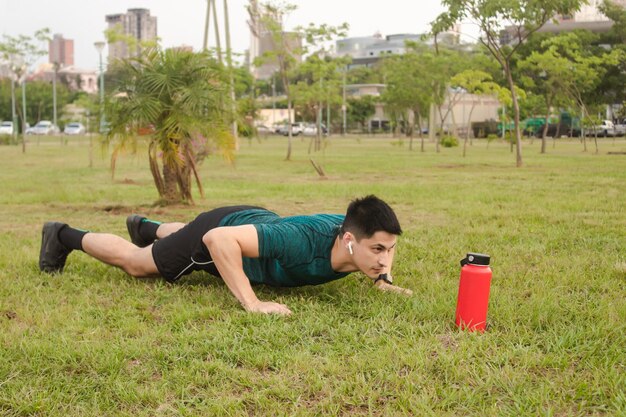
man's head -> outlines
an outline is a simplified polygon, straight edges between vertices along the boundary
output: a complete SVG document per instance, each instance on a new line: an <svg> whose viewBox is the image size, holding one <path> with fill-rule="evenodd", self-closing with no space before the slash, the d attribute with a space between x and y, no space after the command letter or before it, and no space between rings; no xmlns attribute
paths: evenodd
<svg viewBox="0 0 626 417"><path fill-rule="evenodd" d="M402 232L399 222L391 207L377 197L371 195L366 197L352 201L348 208L341 232L341 239L351 258L351 263L364 273L371 278L375 278L380 274L389 272L398 237Z"/></svg>
<svg viewBox="0 0 626 417"><path fill-rule="evenodd" d="M392 208L385 202L373 195L370 195L362 198L353 200L348 207L344 222L342 226L342 233L349 232L358 240L372 237L377 231L383 231L398 236L402 234L402 230L398 220Z"/></svg>

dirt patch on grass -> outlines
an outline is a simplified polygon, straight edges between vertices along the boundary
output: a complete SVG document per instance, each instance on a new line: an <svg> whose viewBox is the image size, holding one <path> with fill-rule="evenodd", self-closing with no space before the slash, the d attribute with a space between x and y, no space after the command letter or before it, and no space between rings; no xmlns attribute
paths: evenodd
<svg viewBox="0 0 626 417"><path fill-rule="evenodd" d="M13 320L17 318L17 314L16 312L9 310L7 310L2 312L2 316L9 320Z"/></svg>
<svg viewBox="0 0 626 417"><path fill-rule="evenodd" d="M464 168L468 165L460 164L444 164L440 165L435 165L436 168L448 169L463 168Z"/></svg>
<svg viewBox="0 0 626 417"><path fill-rule="evenodd" d="M125 178L121 180L116 180L115 183L116 184L137 185L139 185L139 183L133 179Z"/></svg>

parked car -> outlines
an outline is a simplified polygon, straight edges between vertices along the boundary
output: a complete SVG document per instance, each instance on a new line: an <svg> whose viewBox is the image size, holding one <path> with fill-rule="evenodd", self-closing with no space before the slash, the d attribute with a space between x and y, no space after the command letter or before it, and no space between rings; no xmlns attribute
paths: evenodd
<svg viewBox="0 0 626 417"><path fill-rule="evenodd" d="M59 133L59 130L57 126L53 125L51 121L43 120L41 121L40 121L34 126L33 130L33 134L38 135L50 135L54 134Z"/></svg>
<svg viewBox="0 0 626 417"><path fill-rule="evenodd" d="M294 123L292 123L292 136L297 136L303 132L305 126L304 123L298 122ZM278 133L284 135L284 136L288 136L288 126L289 125L285 124L281 126L280 126L277 132Z"/></svg>
<svg viewBox="0 0 626 417"><path fill-rule="evenodd" d="M317 136L318 128L316 124L307 124L302 131L303 135L310 136ZM327 134L327 130L324 124L321 124L322 135L326 135Z"/></svg>
<svg viewBox="0 0 626 417"><path fill-rule="evenodd" d="M605 137L616 136L615 126L612 121L608 120L603 120L599 125L588 127L585 130L586 136L596 136L594 135Z"/></svg>
<svg viewBox="0 0 626 417"><path fill-rule="evenodd" d="M71 122L67 124L66 123L64 130L64 134L69 135L84 135L86 131L85 127L80 123L78 122Z"/></svg>
<svg viewBox="0 0 626 417"><path fill-rule="evenodd" d="M622 136L626 135L626 119L621 119L623 120L617 120L617 123L614 124L616 136Z"/></svg>
<svg viewBox="0 0 626 417"><path fill-rule="evenodd" d="M0 123L0 134L9 135L13 135L13 122L9 121L4 121Z"/></svg>

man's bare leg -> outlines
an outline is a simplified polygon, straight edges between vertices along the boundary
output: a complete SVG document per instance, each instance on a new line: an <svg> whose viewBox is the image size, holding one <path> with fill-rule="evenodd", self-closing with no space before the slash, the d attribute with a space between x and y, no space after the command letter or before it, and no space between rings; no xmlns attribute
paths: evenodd
<svg viewBox="0 0 626 417"><path fill-rule="evenodd" d="M152 256L152 245L141 248L116 235L104 233L87 233L82 240L82 245L84 252L103 262L120 268L130 275L138 278L142 277L159 276L158 270Z"/></svg>
<svg viewBox="0 0 626 417"><path fill-rule="evenodd" d="M74 250L80 250L103 262L120 268L129 274L136 277L158 276L158 271L152 256L152 244L142 248L116 235L105 233L94 233L79 229L73 228L62 222L45 222L42 231L42 241L39 259L40 270L49 273L62 273L67 257Z"/></svg>
<svg viewBox="0 0 626 417"><path fill-rule="evenodd" d="M186 225L185 223L177 222L174 222L170 223L164 223L160 224L157 230L157 239L161 239L171 234L176 232L182 228Z"/></svg>

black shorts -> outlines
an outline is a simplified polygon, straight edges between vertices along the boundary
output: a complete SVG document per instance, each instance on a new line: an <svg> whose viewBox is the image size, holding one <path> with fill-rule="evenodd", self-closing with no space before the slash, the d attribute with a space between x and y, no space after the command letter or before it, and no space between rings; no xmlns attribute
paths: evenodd
<svg viewBox="0 0 626 417"><path fill-rule="evenodd" d="M201 214L178 231L162 239L156 241L152 247L152 255L159 272L168 282L174 282L184 275L189 274L194 271L202 270L219 277L219 273L212 260L208 250L202 241L202 237L210 230L217 227L223 218L235 212L252 209L263 209L259 207L242 205L218 208Z"/></svg>

